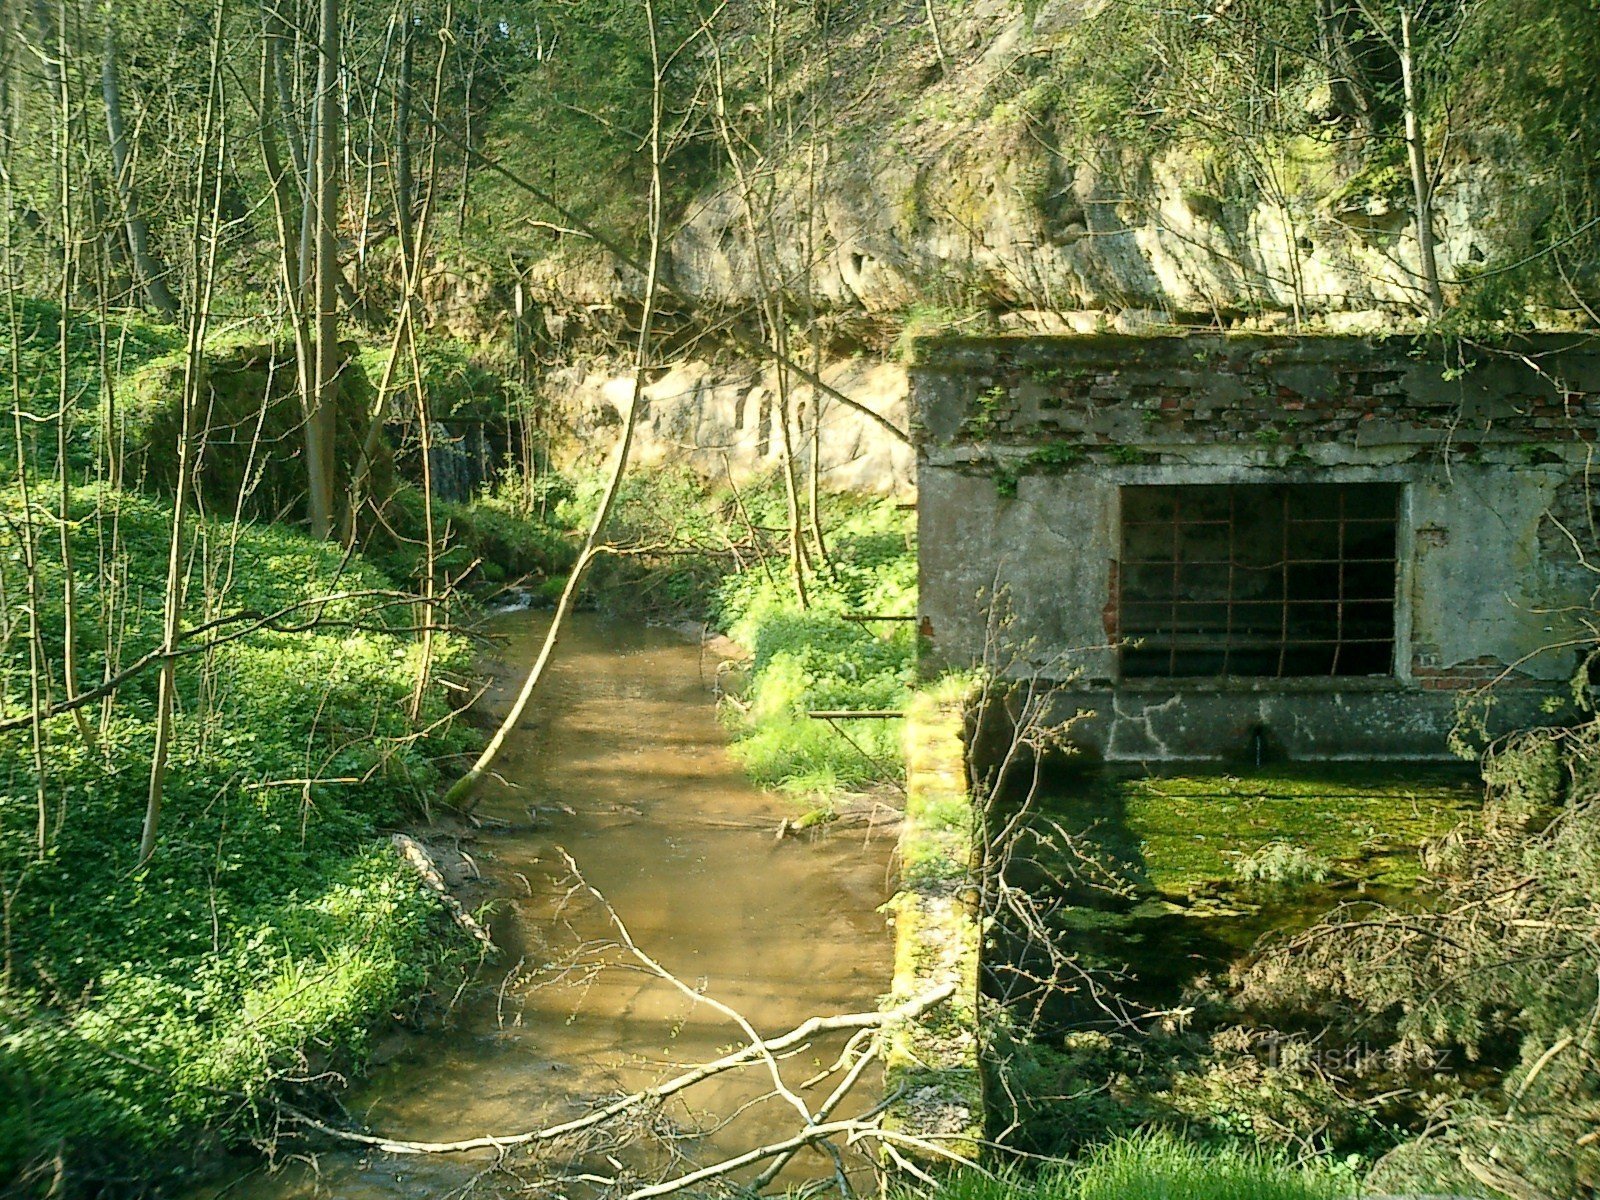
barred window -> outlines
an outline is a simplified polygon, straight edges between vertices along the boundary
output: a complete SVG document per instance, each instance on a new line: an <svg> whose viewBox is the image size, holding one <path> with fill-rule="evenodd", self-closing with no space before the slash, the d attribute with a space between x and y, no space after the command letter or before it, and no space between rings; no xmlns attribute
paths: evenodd
<svg viewBox="0 0 1600 1200"><path fill-rule="evenodd" d="M1378 676L1392 674L1394 656L1399 486L1379 484L1129 486L1122 489L1122 554L1119 579L1118 626L1123 677L1251 677Z"/></svg>

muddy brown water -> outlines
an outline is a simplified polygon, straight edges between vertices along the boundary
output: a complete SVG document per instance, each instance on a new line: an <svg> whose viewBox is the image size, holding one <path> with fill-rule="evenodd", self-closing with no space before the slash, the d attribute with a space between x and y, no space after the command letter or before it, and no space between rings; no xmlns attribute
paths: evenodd
<svg viewBox="0 0 1600 1200"><path fill-rule="evenodd" d="M572 892L563 848L626 923L636 943L682 979L738 1010L765 1036L784 1032L810 1015L869 1010L890 984L892 946L879 908L891 892L892 829L855 824L814 837L775 839L775 829L795 804L752 787L733 759L715 710L716 660L676 633L580 615L565 635L532 712L507 743L476 813L492 826L467 846L499 902L492 929L506 956L487 973L492 984L521 959L522 972L463 1005L450 1028L406 1036L345 1099L350 1112L370 1131L408 1140L440 1141L532 1129L583 1113L597 1099L643 1088L743 1042L736 1024L595 944L614 936L602 907ZM495 1156L405 1157L318 1142L285 1143L280 1152L315 1156L270 1172L262 1167L199 1194L269 1200L514 1194L518 1179L503 1170L485 1174ZM745 1108L771 1084L758 1066L710 1080L663 1114L678 1132L703 1131L674 1145L691 1162L709 1162L793 1133L799 1117L776 1101ZM505 639L490 708L502 713L545 632L548 615L523 612L496 617L493 631ZM824 1040L783 1063L784 1077L794 1086L834 1059L840 1044ZM664 1171L660 1146L615 1150L617 1164L654 1175ZM811 1151L795 1160L786 1180L832 1173L829 1161ZM617 1166L592 1147L582 1159L588 1171L613 1174ZM881 1083L863 1080L855 1109L875 1102ZM513 1157L509 1164L530 1180L541 1170ZM814 1107L828 1092L825 1083L802 1094Z"/></svg>

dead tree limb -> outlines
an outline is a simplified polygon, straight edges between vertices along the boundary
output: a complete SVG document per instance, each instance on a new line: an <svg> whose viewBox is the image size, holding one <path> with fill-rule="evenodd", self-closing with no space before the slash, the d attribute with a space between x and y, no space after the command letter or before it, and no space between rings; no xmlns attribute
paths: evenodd
<svg viewBox="0 0 1600 1200"><path fill-rule="evenodd" d="M369 1146L389 1153L411 1155L461 1153L487 1149L500 1150L552 1141L587 1130L641 1106L663 1100L712 1077L801 1045L818 1034L881 1028L920 1016L948 1000L955 992L955 984L948 982L887 1011L854 1013L828 1017L812 1016L783 1035L749 1044L655 1086L624 1096L579 1118L536 1130L504 1135L485 1135L449 1142L407 1141L334 1128L305 1114L293 1113L294 1119L307 1128L336 1140Z"/></svg>
<svg viewBox="0 0 1600 1200"><path fill-rule="evenodd" d="M776 1061L747 1019L732 1007L687 984L637 945L622 918L600 892L586 880L574 859L563 848L560 853L576 882L598 902L617 931L623 945L648 971L669 984L695 1003L705 1003L737 1024L765 1063L773 1083L774 1092L798 1112L803 1121L811 1123L812 1116L804 1101L785 1084Z"/></svg>

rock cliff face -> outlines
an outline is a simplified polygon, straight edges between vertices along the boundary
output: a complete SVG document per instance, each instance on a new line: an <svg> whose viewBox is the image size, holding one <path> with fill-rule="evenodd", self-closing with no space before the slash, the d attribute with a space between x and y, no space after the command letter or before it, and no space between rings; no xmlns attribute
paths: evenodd
<svg viewBox="0 0 1600 1200"><path fill-rule="evenodd" d="M686 465L708 480L743 482L779 467L783 460L783 434L777 418L777 380L771 370L715 366L691 360L676 366L646 388L632 460L637 466ZM791 437L798 471L809 472L814 416L818 419L819 483L827 491L907 496L915 489L913 450L874 422L826 394L815 402L810 388L802 386L791 392ZM545 387L556 417L569 435L560 452L569 463L591 463L610 452L631 398L632 376L603 369L575 367L549 377ZM823 381L905 430L908 422L907 375L902 366L855 358L824 366Z"/></svg>
<svg viewBox="0 0 1600 1200"><path fill-rule="evenodd" d="M1249 170L1190 140L1085 138L1074 112L1088 102L1060 80L1056 57L1108 7L1103 0L941 0L937 44L922 0L871 0L838 21L826 61L800 53L780 71L785 104L824 131L815 139L802 132L755 165L759 197L743 194L732 173L688 202L668 245L667 279L706 319L782 287L790 316L887 327L922 309L928 325L975 331L966 321L1029 333L1154 332L1179 324L1274 329L1295 323L1330 332L1395 332L1425 309L1415 222L1402 173L1374 171L1344 136L1289 136ZM782 439L773 419L776 382L768 370L681 362L650 388L638 451L641 462L686 460L707 477L746 478L781 461ZM1524 258L1542 219L1503 134L1457 129L1438 181L1432 221L1446 294L1475 264ZM581 252L523 259L518 290L552 309L555 340L618 317L638 299L638 275L586 242ZM909 450L842 405L824 400L821 440L825 487L893 492L910 486ZM626 370L572 369L545 377L543 391L577 435L578 454L611 442L605 433L627 402ZM829 382L905 427L905 371L889 362L856 359L830 366ZM485 281L463 277L435 298L444 320L457 325ZM796 453L808 454L810 416L795 421ZM751 225L762 229L762 255L752 252ZM1308 115L1324 101L1306 97Z"/></svg>
<svg viewBox="0 0 1600 1200"><path fill-rule="evenodd" d="M1215 156L1187 147L1144 155L1119 145L1078 146L1055 111L1032 112L1025 98L995 102L1017 86L1006 81L1101 7L1083 0L1055 0L1028 17L1020 0L978 0L951 10L944 33L949 70L941 71L917 4L878 37L896 56L875 64L881 77L867 122L828 140L814 171L807 146L781 162L773 244L789 287L829 306L891 312L920 304L999 309L1094 310L1135 327L1164 316L1208 320L1275 311L1310 315L1374 309L1414 315L1421 305L1415 227L1402 190L1390 185L1381 196L1361 187L1354 155L1306 137L1285 145L1277 161L1262 164L1281 184L1275 196L1219 183ZM1458 279L1470 265L1524 245L1539 215L1519 201L1519 177L1484 136L1475 145L1460 139L1439 185L1434 217L1441 277ZM708 299L744 299L759 293L738 192L733 186L702 199L672 244L672 268L679 287Z"/></svg>

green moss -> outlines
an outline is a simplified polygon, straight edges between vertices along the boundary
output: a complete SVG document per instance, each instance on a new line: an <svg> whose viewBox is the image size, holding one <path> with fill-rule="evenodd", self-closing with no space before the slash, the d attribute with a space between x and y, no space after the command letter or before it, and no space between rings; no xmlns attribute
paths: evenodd
<svg viewBox="0 0 1600 1200"><path fill-rule="evenodd" d="M203 499L213 511L231 513L239 506L246 515L270 521L304 513L307 485L304 467L304 424L293 349L288 343L251 341L208 349L203 364L200 396L204 411L204 440L197 453L199 483ZM162 494L170 494L176 483L185 363L180 353L153 359L127 378L119 396L119 428L112 433L125 457L124 478ZM359 459L373 404L373 387L356 360L356 344L344 343L338 380L334 448L336 496L348 493L350 472ZM366 482L367 494L386 495L394 480L386 446L381 445Z"/></svg>
<svg viewBox="0 0 1600 1200"><path fill-rule="evenodd" d="M1417 850L1426 839L1441 835L1481 804L1481 789L1458 770L1298 764L1245 775L1218 773L1119 778L1112 775L1086 776L1057 788L1046 803L1050 811L1070 815L1074 824L1087 829L1111 852L1130 864L1137 878L1163 892L1183 894L1199 884L1232 878L1238 862L1274 843L1293 845L1332 863L1337 875L1402 886L1417 879Z"/></svg>
<svg viewBox="0 0 1600 1200"><path fill-rule="evenodd" d="M525 397L503 372L484 361L480 352L456 339L430 333L420 340L421 379L426 388L430 413L435 420L470 421L503 421ZM361 350L358 361L365 375L376 387L389 363L388 346L367 346ZM396 386L406 389L393 404L415 408L409 387L412 374L409 359L403 358L393 379ZM409 419L409 413L402 411L396 415Z"/></svg>
<svg viewBox="0 0 1600 1200"><path fill-rule="evenodd" d="M967 781L964 733L970 680L948 680L911 700L906 723L906 810L899 846L902 871L901 888L888 907L894 913L896 950L893 1000L903 1000L941 984L953 984L956 992L945 1004L895 1030L886 1056L885 1085L904 1096L890 1111L891 1127L915 1134L955 1138L945 1146L960 1154L975 1154L984 1126L984 1105L976 1035L980 934L977 916L961 884L970 877L974 843L974 811Z"/></svg>

